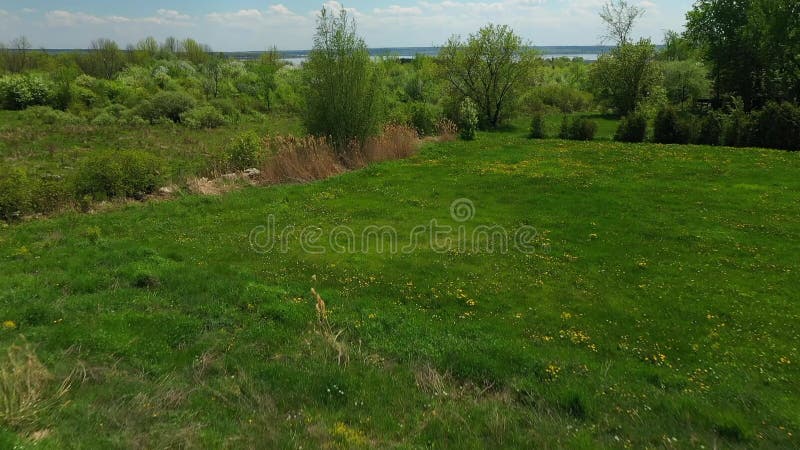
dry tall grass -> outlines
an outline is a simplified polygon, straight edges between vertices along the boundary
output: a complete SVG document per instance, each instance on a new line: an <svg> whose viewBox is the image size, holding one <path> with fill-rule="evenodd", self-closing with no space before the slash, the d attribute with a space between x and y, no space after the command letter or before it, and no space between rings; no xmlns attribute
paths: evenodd
<svg viewBox="0 0 800 450"><path fill-rule="evenodd" d="M345 342L341 338L345 330L334 330L328 319L328 312L326 304L322 298L313 287L311 292L315 299L318 323L315 331L323 340L328 349L333 350L336 354L337 361L339 365L345 365L349 364L350 358L350 353L349 348Z"/></svg>
<svg viewBox="0 0 800 450"><path fill-rule="evenodd" d="M52 406L67 394L71 386L73 376L68 377L57 387L53 386L54 377L40 361L31 347L27 344L9 346L5 355L0 356L0 423L12 427L17 427L33 422L42 411Z"/></svg>
<svg viewBox="0 0 800 450"><path fill-rule="evenodd" d="M270 143L274 153L261 167L261 180L270 183L297 182L307 182L327 178L344 172L345 168L338 160L333 149L326 139L310 136L298 138L289 136L271 138Z"/></svg>
<svg viewBox="0 0 800 450"><path fill-rule="evenodd" d="M384 161L407 158L414 155L417 151L419 147L419 136L417 131L411 127L399 125L388 125L383 131L381 135L370 139L366 142L362 150L362 153L367 164Z"/></svg>
<svg viewBox="0 0 800 450"><path fill-rule="evenodd" d="M456 140L458 136L458 127L454 121L444 118L437 122L436 129L439 141L443 142L447 142Z"/></svg>
<svg viewBox="0 0 800 450"><path fill-rule="evenodd" d="M300 138L292 137L276 137L269 140L273 154L261 167L260 181L268 183L307 182L323 179L340 174L350 169L358 169L373 163L389 160L405 158L415 154L419 146L419 137L416 130L405 126L391 125L386 127L381 135L370 139L363 145L353 144L344 157L340 158L327 139L309 136Z"/></svg>

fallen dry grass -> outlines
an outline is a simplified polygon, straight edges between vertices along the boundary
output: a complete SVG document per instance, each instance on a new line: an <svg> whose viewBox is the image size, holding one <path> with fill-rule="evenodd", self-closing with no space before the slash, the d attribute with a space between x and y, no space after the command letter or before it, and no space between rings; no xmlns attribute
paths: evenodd
<svg viewBox="0 0 800 450"><path fill-rule="evenodd" d="M58 403L69 391L76 373L72 374L57 385L54 384L55 378L40 361L35 352L29 344L25 343L18 345L10 345L0 359L0 423L14 428L33 423L42 412Z"/></svg>

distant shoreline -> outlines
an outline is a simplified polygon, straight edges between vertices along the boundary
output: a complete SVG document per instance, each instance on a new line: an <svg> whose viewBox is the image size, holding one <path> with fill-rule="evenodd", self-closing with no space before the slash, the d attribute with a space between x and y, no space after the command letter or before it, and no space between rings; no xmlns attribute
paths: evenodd
<svg viewBox="0 0 800 450"><path fill-rule="evenodd" d="M532 47L539 52L543 58L549 59L570 58L568 59L580 58L588 62L594 62L601 55L610 51L614 48L610 46L594 45L596 46L536 46ZM413 59L416 55L436 56L440 51L441 47L382 47L382 48L369 48L370 55L375 58L382 57L394 57L405 60ZM283 60L295 65L299 65L307 59L311 50L277 50ZM214 52L230 58L241 60L253 60L261 56L266 51L233 51L231 52ZM41 49L48 54L83 53L90 51L86 49Z"/></svg>

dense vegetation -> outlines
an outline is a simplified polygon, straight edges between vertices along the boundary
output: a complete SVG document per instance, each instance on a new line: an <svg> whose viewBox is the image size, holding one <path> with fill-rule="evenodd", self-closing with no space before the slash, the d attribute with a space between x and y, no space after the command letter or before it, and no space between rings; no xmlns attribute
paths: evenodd
<svg viewBox="0 0 800 450"><path fill-rule="evenodd" d="M192 39L181 41L171 38L159 43L150 37L123 50L113 41L98 38L85 52L53 55L33 50L24 36L0 48L0 108L17 111L24 122L51 130L66 128L83 135L105 129L138 130L142 134L179 127L203 130L262 130L273 122L298 124L282 131L306 132L329 140L344 165L357 165L359 151L388 124L408 125L425 137L459 126L462 138L473 139L478 129L497 130L525 117L539 123L531 137L557 137L580 140L594 139L596 123L583 117L592 113L623 118L615 135L622 141L768 147L800 150L800 109L797 105L800 66L792 52L797 49L798 26L795 2L729 2L719 0L699 2L690 13L686 35L667 32L663 51L647 40L630 42L629 35L644 11L623 1L611 1L600 14L616 47L594 64L564 59L544 61L509 27L490 25L464 39L453 37L436 58L421 56L408 63L392 57L371 60L352 18L323 11L311 57L302 67L286 66L275 49L249 61L229 59ZM9 187L0 192L0 219L10 220L33 213L47 213L86 202L85 182L79 181L96 161L80 159L38 166L15 156L18 125L12 121L0 126L11 135L0 144L4 164L0 172L0 185ZM160 157L148 163L153 184L134 197L152 194L159 184L184 183L190 175L206 176L236 167L226 162L224 145L218 145L217 154L185 155L201 165L175 174ZM129 190L107 189L92 198L129 196ZM555 126L548 126L543 117L563 113ZM137 148L134 152L155 153L153 148ZM753 71L740 70L746 63Z"/></svg>
<svg viewBox="0 0 800 450"><path fill-rule="evenodd" d="M613 0L600 11L614 48L596 62L541 58L508 26L489 25L464 38L449 39L438 57L371 58L351 16L322 10L310 59L297 68L284 63L276 49L248 61L227 58L195 40L147 39L126 48L99 38L84 52L53 54L33 50L24 36L0 48L0 448L388 448L525 448L713 448L797 448L800 423L796 256L800 233L800 153L741 147L800 150L797 5L789 0L697 1L684 34L667 32L664 47L629 38L643 10L623 0ZM413 252L401 255L372 248L368 235L355 240L367 250L346 256L303 251L300 234L286 234L287 251L260 252L252 234L270 218L297 231L394 226L401 246L418 243ZM531 253L500 251L477 238L445 252L411 234L434 219L446 226L534 228ZM475 216L463 223L454 213L455 199L469 199Z"/></svg>

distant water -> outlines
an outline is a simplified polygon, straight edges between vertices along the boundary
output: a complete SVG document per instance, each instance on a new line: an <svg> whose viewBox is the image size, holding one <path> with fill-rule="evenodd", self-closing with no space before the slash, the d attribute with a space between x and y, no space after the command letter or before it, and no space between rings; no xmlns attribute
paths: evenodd
<svg viewBox="0 0 800 450"><path fill-rule="evenodd" d="M570 58L581 58L587 61L596 61L599 55L610 51L613 47L603 46L541 46L534 48L540 52L545 59ZM370 54L374 57L393 57L403 59L412 59L417 55L435 56L439 54L440 47L394 47L390 48L377 48L369 49ZM307 58L310 50L301 50L299 51L279 51L284 60L296 65L302 64ZM263 52L259 51L245 51L241 52L222 52L229 57L242 60L250 60L258 58ZM48 49L44 51L51 54L75 52L83 53L88 50L76 49Z"/></svg>
<svg viewBox="0 0 800 450"><path fill-rule="evenodd" d="M600 46L544 46L535 48L546 59L571 58L581 58L586 61L596 61L598 56L609 51L612 47ZM375 48L369 50L372 57L393 57L403 59L413 59L416 55L437 56L441 48L435 47L398 47L396 48ZM309 50L280 52L284 60L298 66L308 58ZM262 52L232 52L226 54L232 57L245 60L258 58Z"/></svg>

